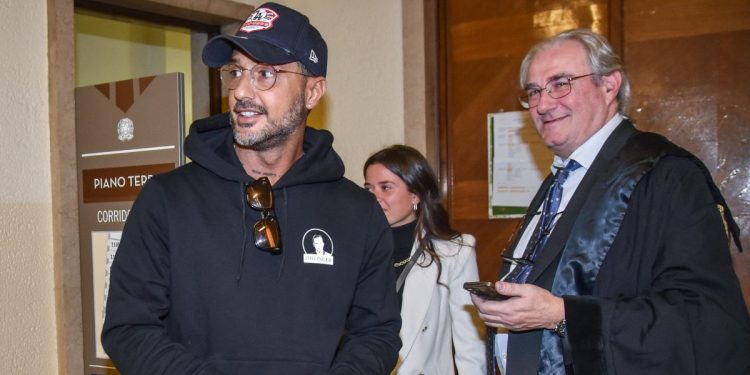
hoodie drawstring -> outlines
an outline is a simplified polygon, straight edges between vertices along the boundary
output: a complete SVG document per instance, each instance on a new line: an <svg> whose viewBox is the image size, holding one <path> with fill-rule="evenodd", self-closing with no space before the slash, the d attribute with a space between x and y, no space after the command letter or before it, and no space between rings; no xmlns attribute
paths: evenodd
<svg viewBox="0 0 750 375"><path fill-rule="evenodd" d="M238 274L237 272L236 281L237 285L239 285L242 276L243 270L244 258L247 245L247 237L248 231L246 219L246 209L247 204L245 201L245 192L246 186L240 181L240 187L241 193L240 195L241 199L242 213L242 218L243 238L241 252L240 256Z"/></svg>
<svg viewBox="0 0 750 375"><path fill-rule="evenodd" d="M281 242L282 246L281 255L282 257L281 262L277 276L277 280L281 279L282 272L285 264L286 253L283 249L283 241ZM287 213L288 215L288 198L287 191L286 187L282 189L284 197L284 213L283 217L288 218ZM280 234L283 239L283 233L285 233L285 229L280 227ZM282 220L279 220L279 226L283 226ZM283 221L286 222L286 220Z"/></svg>

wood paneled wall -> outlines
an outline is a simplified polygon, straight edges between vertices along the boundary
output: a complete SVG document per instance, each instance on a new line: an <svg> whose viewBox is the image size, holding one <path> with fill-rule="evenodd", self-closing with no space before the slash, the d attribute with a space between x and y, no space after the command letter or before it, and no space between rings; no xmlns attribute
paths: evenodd
<svg viewBox="0 0 750 375"><path fill-rule="evenodd" d="M746 67L750 58L750 2L743 0L666 0L660 1L636 0L585 1L445 0L441 7L440 107L442 158L441 175L447 188L447 203L455 228L477 236L480 273L482 279L495 280L500 264L499 255L518 224L518 220L488 219L487 113L522 110L516 99L519 88L518 72L521 60L531 45L568 28L587 27L607 36L623 57L634 88L630 114L642 130L659 132L703 159L725 196L743 231L742 242L750 253L750 154L747 150L750 139L750 70ZM750 301L750 254L733 251L736 270L743 284L746 301Z"/></svg>
<svg viewBox="0 0 750 375"><path fill-rule="evenodd" d="M747 65L750 60L750 1L744 0L699 1L695 0L623 0L623 26L624 58L632 82L633 96L630 113L640 129L661 133L703 160L723 194L742 231L742 244L746 251L742 253L732 251L735 269L742 283L746 302L750 304L750 90L750 70Z"/></svg>

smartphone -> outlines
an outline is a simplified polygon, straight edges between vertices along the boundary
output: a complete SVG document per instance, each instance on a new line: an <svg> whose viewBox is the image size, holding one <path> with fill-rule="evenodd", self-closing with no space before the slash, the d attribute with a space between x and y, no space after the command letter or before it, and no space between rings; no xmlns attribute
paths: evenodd
<svg viewBox="0 0 750 375"><path fill-rule="evenodd" d="M470 292L484 299L495 300L504 300L510 298L510 296L502 295L495 290L493 282L479 281L474 282L465 282L463 287Z"/></svg>

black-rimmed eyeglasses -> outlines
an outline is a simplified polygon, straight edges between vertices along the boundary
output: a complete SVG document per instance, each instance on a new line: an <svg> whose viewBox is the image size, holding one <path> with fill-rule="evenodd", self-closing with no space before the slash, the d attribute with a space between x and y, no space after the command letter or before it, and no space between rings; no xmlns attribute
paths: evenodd
<svg viewBox="0 0 750 375"><path fill-rule="evenodd" d="M246 198L248 203L252 208L261 212L261 219L256 222L253 227L254 239L256 247L273 252L280 251L280 239L278 222L273 211L273 195L270 180L266 177L261 177L250 184L246 186Z"/></svg>
<svg viewBox="0 0 750 375"><path fill-rule="evenodd" d="M529 88L521 95L518 98L522 106L526 109L534 108L539 105L541 98L542 92L546 92L552 99L559 99L568 95L572 90L571 82L578 79L594 75L596 73L588 73L590 74L568 77L561 77L553 79L547 82L543 88Z"/></svg>
<svg viewBox="0 0 750 375"><path fill-rule="evenodd" d="M249 69L235 64L229 64L219 69L220 73L220 77L223 84L228 90L233 90L238 87L243 75L247 72L250 74L251 83L257 90L264 91L271 89L275 85L278 74L283 73L297 74L309 77L310 75L300 72L289 71L276 68L270 65L264 64L258 64Z"/></svg>

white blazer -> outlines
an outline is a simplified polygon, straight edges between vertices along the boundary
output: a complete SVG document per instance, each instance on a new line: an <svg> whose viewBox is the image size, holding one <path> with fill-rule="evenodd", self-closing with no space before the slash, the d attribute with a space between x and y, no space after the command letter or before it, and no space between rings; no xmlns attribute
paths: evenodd
<svg viewBox="0 0 750 375"><path fill-rule="evenodd" d="M419 374L432 375L455 374L453 350L455 346L455 365L460 375L486 375L485 346L483 336L483 327L468 292L462 288L465 281L478 281L474 236L462 234L463 248L455 241L434 241L435 250L440 257L442 268L439 285L437 281L438 269L434 261L428 268L421 267L418 263L413 266L405 279L401 311L402 323L400 334L402 344L397 365L391 374L406 375L415 375ZM411 254L416 251L418 243L416 241Z"/></svg>

